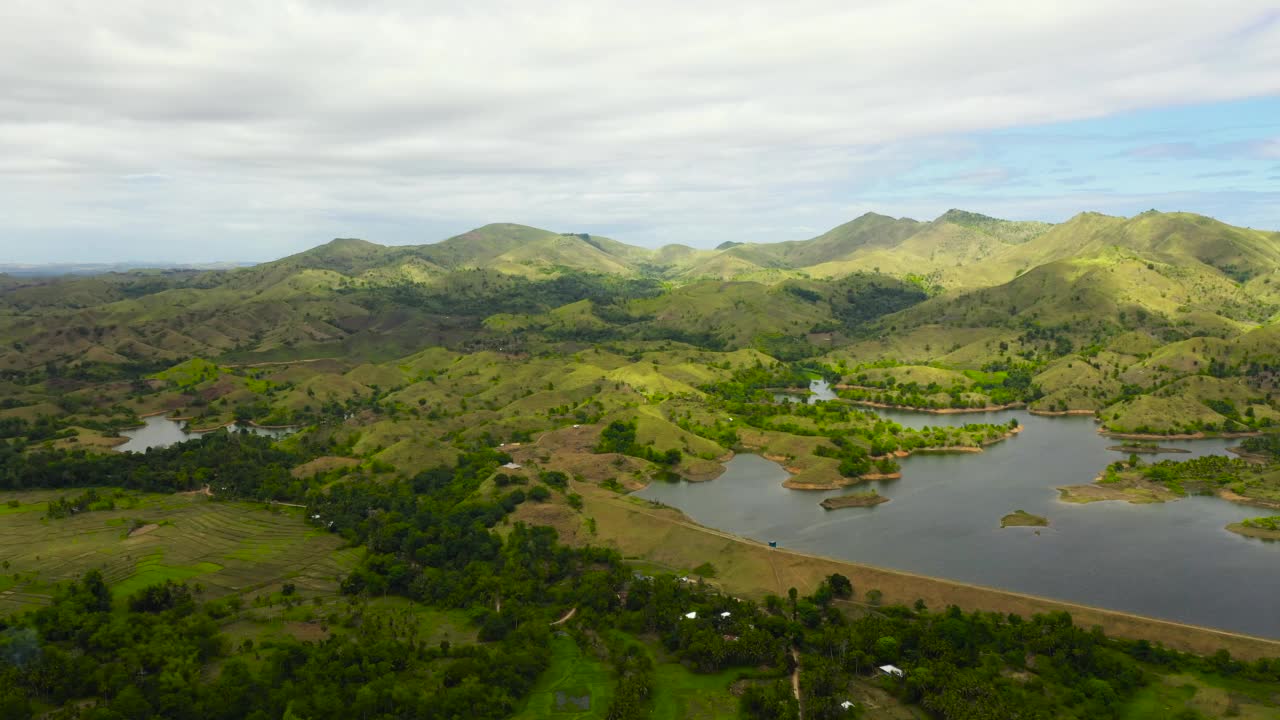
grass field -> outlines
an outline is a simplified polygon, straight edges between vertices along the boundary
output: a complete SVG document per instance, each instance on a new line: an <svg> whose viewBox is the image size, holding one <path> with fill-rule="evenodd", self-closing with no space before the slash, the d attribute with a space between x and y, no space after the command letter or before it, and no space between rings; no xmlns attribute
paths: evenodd
<svg viewBox="0 0 1280 720"><path fill-rule="evenodd" d="M610 668L603 662L584 653L572 638L564 634L556 634L552 640L552 664L535 686L522 712L515 716L518 720L540 720L544 718L572 718L576 719L605 718L612 697L614 681Z"/></svg>
<svg viewBox="0 0 1280 720"><path fill-rule="evenodd" d="M1280 699L1272 685L1232 678L1210 677L1197 674L1180 674L1157 677L1149 686L1143 688L1124 707L1120 717L1124 720L1162 720L1188 710L1200 713L1197 717L1218 718L1241 718L1245 720L1260 720L1280 717Z"/></svg>
<svg viewBox="0 0 1280 720"><path fill-rule="evenodd" d="M539 680L523 710L516 718L520 720L539 718L605 718L616 680L607 663L583 652L571 637L562 634L554 637L552 643L552 665ZM659 649L628 636L626 641L643 647L655 661L651 716L655 720L725 720L738 717L738 700L729 690L741 673L740 669L705 675L694 673L679 663L662 660Z"/></svg>
<svg viewBox="0 0 1280 720"><path fill-rule="evenodd" d="M237 647L247 639L256 642L292 638L305 641L324 640L331 636L356 632L355 625L346 619L357 613L362 624L375 617L377 623L395 627L401 637L432 646L447 642L454 647L476 644L478 632L465 611L427 607L402 597L388 596L356 602L348 596L328 596L308 593L309 599L300 594L295 595L296 605L286 607L282 593L274 593L242 612L232 621L222 626L221 630Z"/></svg>
<svg viewBox="0 0 1280 720"><path fill-rule="evenodd" d="M739 717L738 700L729 690L738 677L741 671L732 670L706 675L693 673L682 665L675 663L663 663L655 666L655 685L653 694L652 715L653 720L726 720Z"/></svg>
<svg viewBox="0 0 1280 720"><path fill-rule="evenodd" d="M215 502L200 494L129 496L113 510L86 512L70 518L50 521L44 517L44 502L69 491L0 492L0 556L6 563L0 588L0 614L46 604L56 583L70 580L94 568L101 570L117 596L124 596L148 585L169 579L199 583L208 599L235 592L252 593L287 580L311 592L334 592L340 577L359 560L360 549L341 549L342 540L303 523L299 508L277 507L272 512L255 503ZM144 533L128 533L135 521L158 525ZM20 501L17 508L7 507L10 499Z"/></svg>

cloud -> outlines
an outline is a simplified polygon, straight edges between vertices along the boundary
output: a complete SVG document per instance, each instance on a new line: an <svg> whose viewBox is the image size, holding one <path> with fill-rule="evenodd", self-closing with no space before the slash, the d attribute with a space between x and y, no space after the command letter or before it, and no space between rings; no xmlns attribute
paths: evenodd
<svg viewBox="0 0 1280 720"><path fill-rule="evenodd" d="M1075 186L1084 185L1095 181L1097 177L1093 175L1080 175L1060 178L1056 181L1062 185Z"/></svg>
<svg viewBox="0 0 1280 720"><path fill-rule="evenodd" d="M1280 159L1280 137L1259 141L1253 144L1253 149L1258 157L1270 159Z"/></svg>
<svg viewBox="0 0 1280 720"><path fill-rule="evenodd" d="M674 239L705 244L761 232L839 222L858 194L890 176L955 153L965 133L1075 120L1170 105L1257 97L1280 92L1280 26L1270 21L1271 1L1238 0L1228 8L1192 3L1102 1L1010 7L994 0L955 6L920 0L862 3L804 0L784 5L763 2L521 3L480 0L457 5L384 1L357 5L319 0L188 4L132 1L76 4L11 2L0 13L0 210L8 227L0 254L27 252L29 236L56 238L43 251L82 254L89 245L107 253L127 241L143 255L190 247L228 257L269 257L337 235L361 235L384 241L424 241L491 220L515 220L552 226L632 228L628 240L655 243ZM1149 30L1134 44L1133 27Z"/></svg>
<svg viewBox="0 0 1280 720"><path fill-rule="evenodd" d="M1141 146L1127 151L1121 154L1131 158L1146 160L1182 159L1196 157L1203 154L1203 149L1196 144L1189 142L1170 142Z"/></svg>
<svg viewBox="0 0 1280 720"><path fill-rule="evenodd" d="M946 185L980 187L996 187L1004 185L1023 174L1010 168L1004 167L988 167L941 178L937 182Z"/></svg>
<svg viewBox="0 0 1280 720"><path fill-rule="evenodd" d="M1254 174L1249 170L1227 170L1225 171L1207 172L1194 175L1195 178L1200 179L1238 178L1248 176Z"/></svg>
<svg viewBox="0 0 1280 720"><path fill-rule="evenodd" d="M131 182L167 181L171 177L165 173L155 172L145 172L143 173L131 173L120 176L120 179Z"/></svg>

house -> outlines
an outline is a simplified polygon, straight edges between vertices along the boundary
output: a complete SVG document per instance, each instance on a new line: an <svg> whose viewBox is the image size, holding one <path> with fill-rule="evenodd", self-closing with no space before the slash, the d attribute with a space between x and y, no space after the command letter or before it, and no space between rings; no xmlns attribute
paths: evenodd
<svg viewBox="0 0 1280 720"><path fill-rule="evenodd" d="M899 677L904 677L904 671L893 665L885 665L878 668L883 674Z"/></svg>
<svg viewBox="0 0 1280 720"><path fill-rule="evenodd" d="M683 616L687 619L696 619L697 615L696 611L690 611Z"/></svg>
<svg viewBox="0 0 1280 720"><path fill-rule="evenodd" d="M729 611L725 611L721 613L720 612L720 617L723 618L728 618L732 615Z"/></svg>
<svg viewBox="0 0 1280 720"><path fill-rule="evenodd" d="M839 704L841 708L847 711L852 709L856 705L848 700L846 700Z"/></svg>
<svg viewBox="0 0 1280 720"><path fill-rule="evenodd" d="M502 468L509 470L518 470L522 468L522 466L514 462L510 462L503 465L502 464Z"/></svg>

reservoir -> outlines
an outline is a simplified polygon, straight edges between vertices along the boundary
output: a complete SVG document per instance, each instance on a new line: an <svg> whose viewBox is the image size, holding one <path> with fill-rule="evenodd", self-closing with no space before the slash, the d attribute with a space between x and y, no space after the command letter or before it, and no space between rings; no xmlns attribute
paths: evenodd
<svg viewBox="0 0 1280 720"><path fill-rule="evenodd" d="M127 442L115 447L119 451L142 452L151 447L165 447L178 442L199 438L203 433L189 432L184 422L157 415L144 418L144 426L120 431L121 435L128 438ZM276 438L285 436L294 431L290 428L262 428L250 425L237 423L227 428L232 431L246 430L252 433Z"/></svg>
<svg viewBox="0 0 1280 720"><path fill-rule="evenodd" d="M903 478L824 492L787 490L780 485L789 475L780 466L755 455L736 455L719 478L705 483L653 483L635 495L677 507L701 524L761 541L776 541L782 548L1172 620L1279 639L1280 545L1240 536L1223 529L1229 523L1269 512L1209 497L1188 497L1171 503L1138 505L1123 502L1065 503L1058 500L1057 486L1089 483L1108 464L1128 456L1105 448L1121 442L1099 435L1091 417L1039 417L1022 410L949 415L877 409L876 413L909 427L1020 421L1025 431L978 454L920 455L901 460ZM875 507L825 510L818 505L823 498L867 488L872 486L892 501ZM1162 446L1188 449L1191 453L1142 457L1145 462L1223 453L1239 441L1210 439L1190 441L1160 440ZM1001 516L1018 509L1049 518L1049 528L999 528ZM816 398L831 396L824 384L815 382Z"/></svg>

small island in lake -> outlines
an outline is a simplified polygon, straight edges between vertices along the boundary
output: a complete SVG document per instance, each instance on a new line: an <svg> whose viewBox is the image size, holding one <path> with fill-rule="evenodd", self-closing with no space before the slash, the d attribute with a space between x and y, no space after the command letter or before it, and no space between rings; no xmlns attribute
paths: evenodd
<svg viewBox="0 0 1280 720"><path fill-rule="evenodd" d="M1270 516L1266 517L1250 518L1237 523L1231 523L1226 526L1227 530L1244 536L1267 540L1280 540L1280 516Z"/></svg>
<svg viewBox="0 0 1280 720"><path fill-rule="evenodd" d="M1012 527L1046 527L1050 524L1047 518L1029 513L1023 510L1019 509L1006 515L1001 520L1001 528Z"/></svg>
<svg viewBox="0 0 1280 720"><path fill-rule="evenodd" d="M866 492L854 493L825 499L819 504L825 509L830 510L849 507L867 507L889 502L889 498L881 495L874 490Z"/></svg>
<svg viewBox="0 0 1280 720"><path fill-rule="evenodd" d="M1139 454L1180 453L1189 453L1192 451L1182 448L1162 447L1153 442L1137 441L1108 447L1107 449L1111 451Z"/></svg>

